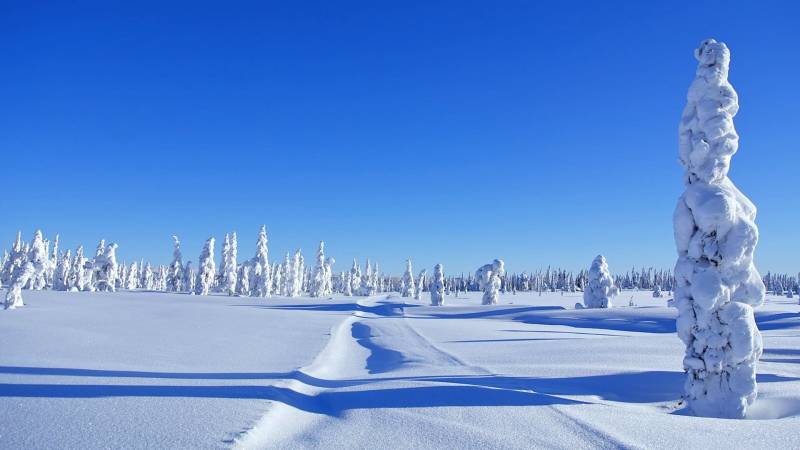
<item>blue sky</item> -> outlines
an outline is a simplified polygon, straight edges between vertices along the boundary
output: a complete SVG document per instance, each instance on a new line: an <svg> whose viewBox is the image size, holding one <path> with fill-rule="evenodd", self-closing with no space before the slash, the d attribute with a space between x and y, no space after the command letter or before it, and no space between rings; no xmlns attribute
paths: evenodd
<svg viewBox="0 0 800 450"><path fill-rule="evenodd" d="M173 232L183 237L185 258L196 259L205 237L238 231L241 257L251 257L259 224L268 224L272 259L299 246L310 256L323 238L343 271L352 257L378 259L386 270L400 272L408 255L425 268L442 261L447 272L468 271L498 256L515 272L551 265L577 269L588 266L596 253L606 253L613 272L645 265L671 268L675 259L671 215L682 186L677 157L677 123L695 67L692 51L706 36L727 42L732 52L731 81L739 93L741 108L735 122L742 141L731 171L732 180L758 205L761 236L756 258L761 271L797 272L800 244L799 88L800 7L794 2L611 2L364 2L357 2L67 2L4 2L0 8L0 115L0 144L5 192L0 198L0 233L9 244L19 228L28 238L37 226L50 235L60 232L64 246L94 246L100 237L120 243L120 258L169 262Z"/></svg>

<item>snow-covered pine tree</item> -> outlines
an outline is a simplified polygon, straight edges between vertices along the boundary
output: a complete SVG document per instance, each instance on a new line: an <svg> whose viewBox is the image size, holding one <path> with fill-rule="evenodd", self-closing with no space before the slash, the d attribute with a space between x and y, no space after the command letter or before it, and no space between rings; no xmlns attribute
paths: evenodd
<svg viewBox="0 0 800 450"><path fill-rule="evenodd" d="M415 284L413 274L412 263L411 258L407 259L406 269L403 275L401 282L401 297L410 297L414 295L415 291Z"/></svg>
<svg viewBox="0 0 800 450"><path fill-rule="evenodd" d="M479 289L483 291L482 305L495 305L499 299L501 281L505 273L504 262L499 259L495 259L491 264L487 264L481 267L476 271L475 276L478 281Z"/></svg>
<svg viewBox="0 0 800 450"><path fill-rule="evenodd" d="M342 283L342 291L343 295L348 296L353 296L352 290L351 277L351 272L347 272L342 272L340 279L341 279Z"/></svg>
<svg viewBox="0 0 800 450"><path fill-rule="evenodd" d="M206 242L199 257L199 266L196 285L196 293L199 295L208 295L213 285L216 273L214 258L213 259L215 239L213 237L209 237Z"/></svg>
<svg viewBox="0 0 800 450"><path fill-rule="evenodd" d="M653 293L652 294L653 298L659 298L663 297L663 294L660 285L656 284L653 289Z"/></svg>
<svg viewBox="0 0 800 450"><path fill-rule="evenodd" d="M21 231L18 231L15 242L12 247L9 257L5 259L2 270L2 275L1 279L2 285L10 285L11 282L15 274L16 269L24 264L27 256L23 249L24 247L22 242Z"/></svg>
<svg viewBox="0 0 800 450"><path fill-rule="evenodd" d="M166 266L160 264L159 268L158 283L158 290L164 293L167 289L168 279L168 270Z"/></svg>
<svg viewBox="0 0 800 450"><path fill-rule="evenodd" d="M756 208L748 198L740 192L728 177L730 159L738 147L738 138L732 119L738 111L738 95L728 81L730 53L725 44L709 39L702 42L695 54L698 64L695 78L690 87L679 127L680 162L685 170L684 180L685 190L679 200L674 213L674 232L678 256L675 270L676 284L674 305L678 308L677 333L687 347L683 363L687 376L685 396L691 411L698 416L742 418L757 396L756 366L762 352L762 339L754 319L753 307L762 305L765 294L765 286L753 263L753 255L758 239L758 229L755 223Z"/></svg>
<svg viewBox="0 0 800 450"><path fill-rule="evenodd" d="M415 300L420 300L421 294L423 292L426 279L427 269L422 269L418 275L414 296Z"/></svg>
<svg viewBox="0 0 800 450"><path fill-rule="evenodd" d="M193 295L195 293L196 281L197 277L194 269L191 265L193 261L188 261L184 269L184 279L183 283L184 289L188 292Z"/></svg>
<svg viewBox="0 0 800 450"><path fill-rule="evenodd" d="M238 240L235 232L234 231L226 242L228 245L227 252L223 251L224 268L224 272L221 273L221 282L220 289L224 292L231 296L237 294L237 287L238 265L237 261L238 249Z"/></svg>
<svg viewBox="0 0 800 450"><path fill-rule="evenodd" d="M71 265L71 254L70 249L59 258L53 277L53 290L64 291L69 290L69 281Z"/></svg>
<svg viewBox="0 0 800 450"><path fill-rule="evenodd" d="M612 307L612 298L618 294L618 289L614 284L613 278L611 277L606 259L603 255L598 255L593 261L588 274L588 282L583 294L584 308L608 308Z"/></svg>
<svg viewBox="0 0 800 450"><path fill-rule="evenodd" d="M237 277L238 281L237 282L238 285L237 290L238 295L243 296L250 297L250 284L249 275L250 269L248 265L242 264L239 269Z"/></svg>
<svg viewBox="0 0 800 450"><path fill-rule="evenodd" d="M443 301L444 295L444 284L445 284L442 264L435 264L430 286L431 305L436 306L441 306L445 303Z"/></svg>
<svg viewBox="0 0 800 450"><path fill-rule="evenodd" d="M175 234L172 237L174 241L173 260L169 267L166 284L167 291L174 292L178 292L183 290L183 281L184 277L183 270L182 256L180 248L180 240Z"/></svg>
<svg viewBox="0 0 800 450"><path fill-rule="evenodd" d="M33 240L20 265L15 267L6 295L4 309L13 309L24 306L21 290L32 279L36 277L43 277L50 263L45 244L40 230L36 230Z"/></svg>
<svg viewBox="0 0 800 450"><path fill-rule="evenodd" d="M301 284L302 282L301 275L302 277L301 268L301 254L300 249L297 249L293 257L290 261L288 253L285 261L287 278L286 279L286 295L290 297L295 297L300 295Z"/></svg>
<svg viewBox="0 0 800 450"><path fill-rule="evenodd" d="M375 294L376 290L374 282L374 276L372 267L370 259L367 259L366 264L365 270L361 277L361 295L366 296L370 296Z"/></svg>
<svg viewBox="0 0 800 450"><path fill-rule="evenodd" d="M253 268L254 276L252 281L254 286L254 295L258 297L269 297L272 292L272 269L269 263L268 256L268 240L265 225L262 224L259 231L256 248L256 253L253 259Z"/></svg>
<svg viewBox="0 0 800 450"><path fill-rule="evenodd" d="M85 266L86 266L87 260L84 256L84 250L82 245L76 249L75 257L72 262L72 268L70 272L70 278L69 289L72 291L80 291L87 290L87 286L89 282L89 277L87 277Z"/></svg>
<svg viewBox="0 0 800 450"><path fill-rule="evenodd" d="M325 295L325 281L326 275L324 249L324 241L320 241L315 265L312 271L309 295L312 297L320 297Z"/></svg>
<svg viewBox="0 0 800 450"><path fill-rule="evenodd" d="M333 294L333 265L335 264L335 260L332 256L328 256L325 261L324 272L324 286L322 290L322 295L326 295L325 296Z"/></svg>
<svg viewBox="0 0 800 450"><path fill-rule="evenodd" d="M135 261L129 265L128 275L125 284L125 288L129 290L138 289L139 271L138 265Z"/></svg>
<svg viewBox="0 0 800 450"><path fill-rule="evenodd" d="M141 287L146 290L155 290L155 283L153 270L150 262L147 262L142 273L142 282Z"/></svg>
<svg viewBox="0 0 800 450"><path fill-rule="evenodd" d="M118 274L118 265L116 259L116 254L117 244L111 242L100 255L96 255L92 265L93 269L93 277L94 283L92 287L92 291L109 292L116 292L116 278Z"/></svg>
<svg viewBox="0 0 800 450"><path fill-rule="evenodd" d="M289 292L291 291L291 273L292 269L291 265L289 252L286 252L284 260L280 267L281 274L280 278L281 282L280 287L280 294L283 296L289 296Z"/></svg>
<svg viewBox="0 0 800 450"><path fill-rule="evenodd" d="M362 284L361 269L354 257L352 266L349 274L350 288L352 295L361 295L361 282Z"/></svg>
<svg viewBox="0 0 800 450"><path fill-rule="evenodd" d="M219 267L218 268L218 273L216 277L216 285L218 289L226 293L228 284L226 278L229 272L228 265L230 254L231 245L230 244L230 235L226 233L223 240L222 253Z"/></svg>

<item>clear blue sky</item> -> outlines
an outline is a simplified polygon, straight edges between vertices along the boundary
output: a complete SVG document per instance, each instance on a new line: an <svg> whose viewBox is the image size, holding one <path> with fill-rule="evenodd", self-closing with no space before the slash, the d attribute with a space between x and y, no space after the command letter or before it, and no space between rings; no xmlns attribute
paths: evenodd
<svg viewBox="0 0 800 450"><path fill-rule="evenodd" d="M64 246L95 246L100 236L120 243L120 258L169 262L173 232L183 237L185 258L196 259L204 238L238 230L241 257L251 257L259 224L267 223L273 259L300 246L310 258L322 238L343 271L352 257L378 259L386 270L400 272L407 255L426 268L441 260L448 272L468 271L498 256L514 272L552 265L576 269L587 267L598 252L606 254L613 272L644 264L671 268L675 259L671 215L682 186L677 157L677 124L695 68L692 51L704 37L725 41L732 50L731 82L740 94L741 110L735 121L742 140L730 176L759 207L760 242L756 261L761 271L800 271L800 146L797 135L800 122L800 9L797 2L520 2L125 2L6 2L0 4L0 149L4 192L0 197L0 235L9 244L18 228L29 238L36 226L50 235L60 232Z"/></svg>

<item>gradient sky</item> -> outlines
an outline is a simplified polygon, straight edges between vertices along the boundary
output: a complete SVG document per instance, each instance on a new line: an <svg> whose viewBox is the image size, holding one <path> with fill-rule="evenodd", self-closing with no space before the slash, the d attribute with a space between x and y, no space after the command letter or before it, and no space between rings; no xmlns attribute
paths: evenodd
<svg viewBox="0 0 800 450"><path fill-rule="evenodd" d="M173 232L183 237L185 259L196 259L205 237L238 231L240 259L252 256L259 224L267 223L273 259L300 246L310 260L321 238L344 271L353 257L378 259L384 269L398 274L409 255L420 269L441 261L448 273L468 271L499 256L513 272L553 265L575 269L587 267L597 253L605 253L613 272L640 266L672 267L676 258L672 233L672 211L683 186L677 158L677 124L695 68L692 51L704 37L725 41L732 51L731 81L741 97L735 124L741 136L740 152L733 159L731 178L759 207L760 242L755 258L760 271L800 271L800 145L797 136L800 123L800 7L797 2L496 2L447 2L107 2L3 2L0 6L0 150L4 191L0 198L0 237L9 244L19 228L28 239L38 226L48 235L60 233L64 247L94 246L100 237L120 243L119 258L169 262Z"/></svg>

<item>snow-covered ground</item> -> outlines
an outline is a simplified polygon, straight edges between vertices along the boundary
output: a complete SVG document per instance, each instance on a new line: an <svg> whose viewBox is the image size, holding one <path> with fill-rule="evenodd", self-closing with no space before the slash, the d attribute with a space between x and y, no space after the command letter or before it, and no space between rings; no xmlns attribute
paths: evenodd
<svg viewBox="0 0 800 450"><path fill-rule="evenodd" d="M421 302L397 296L263 299L140 292L88 293L24 291L26 307L0 314L0 448L301 448L721 448L800 448L800 309L795 300L771 297L755 316L764 337L765 350L759 366L759 399L748 411L749 421L690 417L681 413L683 343L675 336L675 310L649 292L622 292L612 309L574 310L581 294L544 293L502 294L498 306L480 306L480 293L445 297L445 307L429 307L427 292Z"/></svg>

